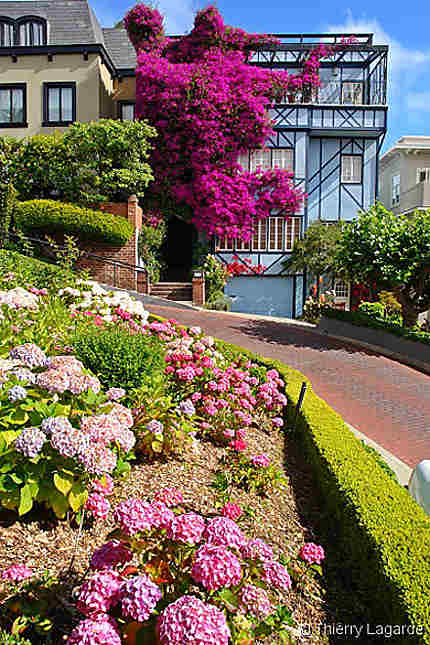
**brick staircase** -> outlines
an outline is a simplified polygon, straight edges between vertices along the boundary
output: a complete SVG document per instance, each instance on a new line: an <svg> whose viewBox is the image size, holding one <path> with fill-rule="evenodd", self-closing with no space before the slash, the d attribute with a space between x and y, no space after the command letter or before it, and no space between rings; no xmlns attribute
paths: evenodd
<svg viewBox="0 0 430 645"><path fill-rule="evenodd" d="M159 282L151 286L150 294L151 296L163 298L175 301L192 302L192 283L178 282Z"/></svg>

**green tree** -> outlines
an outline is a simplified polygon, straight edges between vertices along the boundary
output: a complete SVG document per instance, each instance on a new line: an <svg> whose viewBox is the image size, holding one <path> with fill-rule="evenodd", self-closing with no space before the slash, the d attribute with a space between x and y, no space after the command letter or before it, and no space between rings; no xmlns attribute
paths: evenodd
<svg viewBox="0 0 430 645"><path fill-rule="evenodd" d="M335 223L328 225L322 222L318 221L310 224L302 239L296 240L290 257L283 262L283 266L289 271L293 273L298 273L306 270L316 277L318 285L319 283L319 277L323 275L335 275L334 262L342 228L340 223Z"/></svg>
<svg viewBox="0 0 430 645"><path fill-rule="evenodd" d="M403 327L413 327L417 322L419 313L426 311L430 306L430 211L417 211L411 216L397 216L378 203L365 212L360 212L358 218L344 228L336 257L336 269L352 280L365 283L376 283L377 289L387 289L393 292L402 307Z"/></svg>

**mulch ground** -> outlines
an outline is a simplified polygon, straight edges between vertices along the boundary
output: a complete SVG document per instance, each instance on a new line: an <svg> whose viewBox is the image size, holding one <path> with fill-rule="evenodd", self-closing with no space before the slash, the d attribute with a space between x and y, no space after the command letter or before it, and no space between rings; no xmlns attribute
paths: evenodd
<svg viewBox="0 0 430 645"><path fill-rule="evenodd" d="M73 608L73 591L80 583L87 570L89 558L93 551L106 541L106 536L114 527L111 513L106 521L87 520L78 543L78 527L67 521L56 521L49 513L43 514L38 510L33 511L23 519L19 519L11 512L0 512L0 560L2 569L16 562L25 563L39 573L50 568L61 580L57 595L59 605L56 610L56 635L52 643L62 643L71 626L81 618ZM288 438L276 431L269 435L257 428L247 439L251 454L266 453L294 484L289 483L280 493L276 492L265 498L235 488L232 500L251 511L241 525L248 537L259 537L267 541L277 554L296 555L304 541L316 541L312 526L320 511L315 504L315 492L309 475L295 455L295 450L288 450ZM135 463L128 478L117 483L114 494L110 499L113 507L121 500L131 496L151 499L154 491L166 486L175 486L183 492L185 509L208 515L219 513L217 491L211 486L220 458L226 450L202 440L195 451L183 458L149 464ZM329 621L323 599L325 589L316 583L312 590L313 599L293 590L286 600L297 623L318 624ZM307 638L298 642L321 643L326 641ZM266 643L278 643L272 636Z"/></svg>

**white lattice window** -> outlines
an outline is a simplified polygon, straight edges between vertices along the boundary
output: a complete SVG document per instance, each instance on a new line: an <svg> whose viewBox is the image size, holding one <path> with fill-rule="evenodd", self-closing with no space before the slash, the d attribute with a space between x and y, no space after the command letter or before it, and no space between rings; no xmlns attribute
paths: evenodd
<svg viewBox="0 0 430 645"><path fill-rule="evenodd" d="M362 183L362 159L361 155L341 155L341 181L344 183Z"/></svg>
<svg viewBox="0 0 430 645"><path fill-rule="evenodd" d="M400 200L400 174L392 176L392 205L396 205L399 204Z"/></svg>
<svg viewBox="0 0 430 645"><path fill-rule="evenodd" d="M241 166L244 171L249 171L249 159L250 153L248 152L244 152L239 155L238 162Z"/></svg>
<svg viewBox="0 0 430 645"><path fill-rule="evenodd" d="M334 285L335 297L337 299L343 299L347 300L349 297L349 283L346 282L341 280L336 280Z"/></svg>
<svg viewBox="0 0 430 645"><path fill-rule="evenodd" d="M243 240L239 239L237 239L236 242L236 250L239 251L249 251L251 247L251 246L250 242L244 242Z"/></svg>
<svg viewBox="0 0 430 645"><path fill-rule="evenodd" d="M285 251L292 251L294 244L294 242L300 238L301 218L297 217L293 217L285 222Z"/></svg>
<svg viewBox="0 0 430 645"><path fill-rule="evenodd" d="M255 232L252 241L252 250L259 251L263 251L267 250L267 220L263 220L256 223L255 228Z"/></svg>
<svg viewBox="0 0 430 645"><path fill-rule="evenodd" d="M421 168L417 169L417 183L424 182L430 183L430 168Z"/></svg>
<svg viewBox="0 0 430 645"><path fill-rule="evenodd" d="M282 169L289 170L293 169L293 148L282 148L280 149L272 149L272 168L276 167Z"/></svg>
<svg viewBox="0 0 430 645"><path fill-rule="evenodd" d="M250 171L254 173L257 169L266 170L271 168L271 149L258 149L251 151L250 157Z"/></svg>
<svg viewBox="0 0 430 645"><path fill-rule="evenodd" d="M342 103L347 104L358 105L363 103L363 86L362 82L355 81L349 82L342 82Z"/></svg>
<svg viewBox="0 0 430 645"><path fill-rule="evenodd" d="M221 251L232 251L234 250L233 241L227 238L227 236L222 236L224 237L216 237L216 250Z"/></svg>

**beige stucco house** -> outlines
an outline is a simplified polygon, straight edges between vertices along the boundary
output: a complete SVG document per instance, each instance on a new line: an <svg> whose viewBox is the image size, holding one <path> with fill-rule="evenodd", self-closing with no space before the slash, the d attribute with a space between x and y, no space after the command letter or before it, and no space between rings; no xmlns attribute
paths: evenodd
<svg viewBox="0 0 430 645"><path fill-rule="evenodd" d="M409 213L417 209L430 209L430 136L404 136L380 158L379 199L387 208L397 214Z"/></svg>
<svg viewBox="0 0 430 645"><path fill-rule="evenodd" d="M87 0L76 0L8 1L0 0L0 136L24 137L42 133L48 134L56 130L62 130L75 121L89 122L103 117L128 119L133 118L135 99L135 73L136 55L124 28L102 28Z"/></svg>

